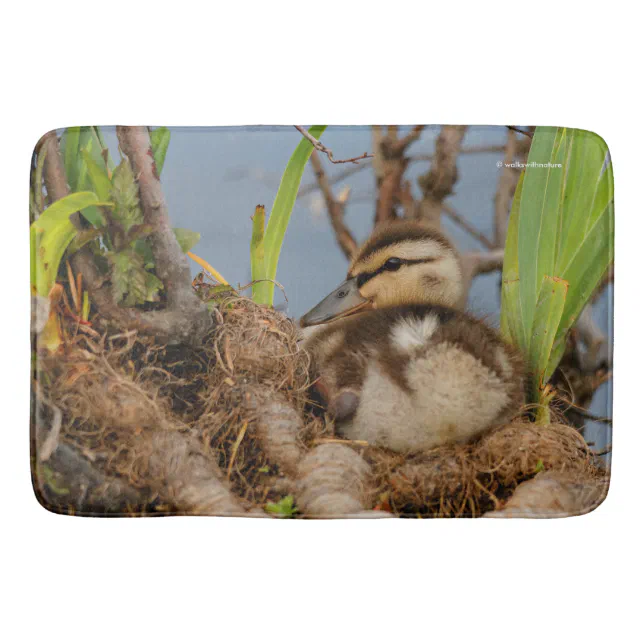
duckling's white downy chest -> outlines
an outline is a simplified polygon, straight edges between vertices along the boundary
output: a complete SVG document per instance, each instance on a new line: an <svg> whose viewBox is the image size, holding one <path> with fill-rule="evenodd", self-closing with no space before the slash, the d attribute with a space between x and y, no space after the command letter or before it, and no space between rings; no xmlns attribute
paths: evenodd
<svg viewBox="0 0 644 644"><path fill-rule="evenodd" d="M506 384L477 358L453 345L445 342L426 348L408 361L404 374L411 391L405 391L392 381L376 361L369 365L355 416L340 429L343 434L353 440L363 440L398 451L415 451L427 449L446 443L466 441L475 437L491 426L502 421L501 412L508 407L511 397Z"/></svg>
<svg viewBox="0 0 644 644"><path fill-rule="evenodd" d="M441 444L467 441L496 425L507 421L516 411L522 395L521 370L516 358L491 329L467 315L434 307L419 309L402 308L368 314L361 325L358 319L344 329L345 349L340 349L343 334L336 332L327 336L318 346L322 379L331 386L331 398L347 389L357 393L357 407L351 417L338 420L337 433L353 440L360 440L402 452L425 450ZM386 333L368 333L376 330L376 321L386 327ZM349 376L354 369L361 377ZM364 336L364 342L357 342L357 336ZM355 369L360 359L363 368Z"/></svg>

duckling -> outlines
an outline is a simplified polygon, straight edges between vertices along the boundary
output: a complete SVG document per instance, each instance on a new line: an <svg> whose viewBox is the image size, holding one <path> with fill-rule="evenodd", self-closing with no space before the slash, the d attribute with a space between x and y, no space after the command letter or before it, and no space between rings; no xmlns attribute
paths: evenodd
<svg viewBox="0 0 644 644"><path fill-rule="evenodd" d="M400 452L422 451L445 443L465 442L510 419L520 407L523 399L523 366L517 353L483 322L455 308L463 295L462 270L457 253L449 241L437 230L420 222L398 221L377 228L358 252L349 269L346 281L300 319L305 347L311 354L318 389L335 419L337 432L349 439L359 440Z"/></svg>

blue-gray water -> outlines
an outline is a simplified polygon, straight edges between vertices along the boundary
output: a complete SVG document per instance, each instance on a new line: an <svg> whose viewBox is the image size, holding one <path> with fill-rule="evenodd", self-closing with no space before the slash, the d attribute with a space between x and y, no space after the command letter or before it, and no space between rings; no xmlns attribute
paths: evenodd
<svg viewBox="0 0 644 644"><path fill-rule="evenodd" d="M284 168L301 136L293 127L261 127L243 128L171 128L171 140L162 174L162 181L173 225L201 232L201 240L193 250L216 268L233 284L250 283L249 252L253 212L256 204L265 204L269 213ZM345 277L347 263L336 242L320 195L317 191L297 201L285 239L276 279L285 287L290 315L299 316L316 303ZM503 154L491 153L460 155L458 163L459 178L452 196L446 200L464 217L489 237L493 236L494 196L500 171L496 166ZM346 211L346 222L358 241L364 240L372 229L375 199L375 185L373 171L368 167L335 186L336 192L345 184L352 188ZM353 157L372 150L370 128L362 126L346 127L331 126L325 132L324 141L338 159ZM486 315L491 324L498 323L500 303L497 273L476 278L472 287L468 307L473 313ZM471 126L467 132L463 147L503 145L507 138L506 128L497 126ZM601 329L608 332L612 343L612 288L608 288L595 306L594 317ZM479 243L444 216L444 229L460 250L480 250ZM409 150L409 155L432 154L439 126L425 128L420 139ZM597 391L590 410L598 416L610 416L611 380ZM610 441L610 430L604 424L590 423L586 438L600 448ZM415 180L429 169L429 161L411 163L406 175L416 197L421 196ZM109 146L116 159L116 139L113 128L104 128ZM347 165L332 165L322 158L329 177L346 169ZM315 180L308 166L301 185L307 185ZM276 289L276 305L280 304L281 293Z"/></svg>

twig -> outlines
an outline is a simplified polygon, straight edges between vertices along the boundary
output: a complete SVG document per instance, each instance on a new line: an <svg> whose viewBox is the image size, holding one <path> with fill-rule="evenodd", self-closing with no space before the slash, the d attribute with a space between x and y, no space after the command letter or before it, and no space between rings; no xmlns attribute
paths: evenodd
<svg viewBox="0 0 644 644"><path fill-rule="evenodd" d="M593 452L594 457L595 456L602 456L612 452L612 443L608 445L603 449L595 452Z"/></svg>
<svg viewBox="0 0 644 644"><path fill-rule="evenodd" d="M492 272L503 269L504 249L500 249L494 249L487 252L479 253L468 253L462 256L461 262L463 273L463 296L460 305L465 306L472 281L478 275Z"/></svg>
<svg viewBox="0 0 644 644"><path fill-rule="evenodd" d="M373 157L373 155L366 152L360 156L342 160L338 160L334 159L332 151L314 137L303 127L295 125L295 129L299 131L304 137L312 143L315 149L327 155L330 162L334 164L353 163L357 164L361 160Z"/></svg>
<svg viewBox="0 0 644 644"><path fill-rule="evenodd" d="M446 203L442 203L442 211L451 219L478 241L487 249L492 250L494 249L494 245L486 236L473 226L464 218L450 205Z"/></svg>
<svg viewBox="0 0 644 644"><path fill-rule="evenodd" d="M580 337L586 348L585 354L579 358L584 370L589 372L593 372L604 366L608 368L612 366L610 352L606 335L601 330L594 321L592 314L592 305L587 305L579 316L576 327Z"/></svg>
<svg viewBox="0 0 644 644"><path fill-rule="evenodd" d="M328 178L330 184L334 185L358 173L374 164L375 158L362 164L350 166ZM488 154L504 152L505 146L494 145L490 146L483 145L481 146L473 146L461 149L461 155L478 154ZM408 164L422 162L431 162L435 156L429 154L419 154L407 156ZM312 182L302 187L298 194L298 199L314 192L319 189L317 182Z"/></svg>
<svg viewBox="0 0 644 644"><path fill-rule="evenodd" d="M244 422L241 428L233 446L231 453L229 465L227 469L227 480L230 480L230 478L234 464L238 449L245 435L248 426L248 422Z"/></svg>
<svg viewBox="0 0 644 644"><path fill-rule="evenodd" d="M419 139L421 134L425 127L425 125L415 125L409 133L405 136L392 143L392 154L396 155L397 154L404 153L411 144Z"/></svg>
<svg viewBox="0 0 644 644"><path fill-rule="evenodd" d="M505 127L512 131L517 132L531 139L533 138L533 134L530 132L521 129L515 126L510 126L508 125Z"/></svg>
<svg viewBox="0 0 644 644"><path fill-rule="evenodd" d="M358 246L352 234L346 225L344 219L344 213L349 193L346 189L340 198L336 198L330 185L317 152L313 150L310 160L318 183L324 197L332 227L335 233L337 242L347 259L351 259L358 249Z"/></svg>

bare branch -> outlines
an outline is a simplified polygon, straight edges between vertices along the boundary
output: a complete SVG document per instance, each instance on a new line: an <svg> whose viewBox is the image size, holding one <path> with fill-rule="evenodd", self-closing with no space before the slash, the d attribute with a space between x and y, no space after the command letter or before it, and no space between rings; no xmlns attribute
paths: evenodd
<svg viewBox="0 0 644 644"><path fill-rule="evenodd" d="M353 163L357 164L361 160L373 157L373 155L366 152L362 155L358 157L354 157L349 159L339 160L334 159L332 151L321 143L319 140L314 137L303 127L295 125L294 127L308 140L312 143L315 149L327 155L330 162L334 164Z"/></svg>
<svg viewBox="0 0 644 644"><path fill-rule="evenodd" d="M418 139L425 126L416 124L407 135L398 139L398 126L388 126L386 136L383 132L381 126L374 126L372 132L375 157L373 162L378 190L375 219L376 225L396 218L395 205L404 203L405 211L408 216L416 210L411 192L408 188L403 194L403 177L409 162L405 155L409 146Z"/></svg>
<svg viewBox="0 0 644 644"><path fill-rule="evenodd" d="M375 157L362 164L350 166L335 174L329 178L329 184L334 185L370 167L374 167L374 172L378 175L376 164L376 159ZM473 146L461 149L461 155L501 153L505 151L505 146L494 145L490 146ZM429 154L420 154L407 156L409 164L420 162L431 162L435 156ZM303 197L319 189L317 182L313 182L302 187L298 194L298 198ZM374 150L378 146L374 144Z"/></svg>
<svg viewBox="0 0 644 644"><path fill-rule="evenodd" d="M474 278L479 275L503 269L504 249L500 249L494 249L487 252L477 253L478 252L464 254L461 258L461 263L463 275L463 296L460 305L462 309L465 306L471 285Z"/></svg>
<svg viewBox="0 0 644 644"><path fill-rule="evenodd" d="M528 131L523 130L515 126L511 126L507 125L506 128L511 131L513 131L521 134L532 139L533 135L533 133Z"/></svg>
<svg viewBox="0 0 644 644"><path fill-rule="evenodd" d="M418 183L423 193L423 197L418 207L418 217L439 227L443 200L451 194L458 177L457 170L457 159L461 149L462 141L468 126L443 126L436 142L435 155L429 172L418 179Z"/></svg>
<svg viewBox="0 0 644 644"><path fill-rule="evenodd" d="M588 304L583 310L578 319L576 327L580 337L586 348L584 355L580 357L583 369L589 372L599 370L601 367L608 368L612 367L612 362L607 338L595 322L592 316L592 305Z"/></svg>
<svg viewBox="0 0 644 644"><path fill-rule="evenodd" d="M494 244L481 232L473 226L449 204L443 202L442 207L442 211L451 219L478 241L487 249L492 250L495 248Z"/></svg>
<svg viewBox="0 0 644 644"><path fill-rule="evenodd" d="M148 136L144 128L133 128L143 130L143 137L138 133L131 139L127 134L121 145L125 150L129 148L133 169L139 177L142 205L146 223L151 223L155 232L151 236L157 271L167 290L169 307L164 310L145 312L132 308L121 307L113 301L111 290L107 283L108 277L100 272L89 249L85 247L74 254L71 260L75 272L82 275L92 301L102 316L125 329L134 329L170 342L197 342L211 324L211 317L205 304L200 301L192 289L189 269L170 226L167 211L158 179L155 175ZM69 194L64 168L55 131L45 135L43 146L47 149L43 175L46 188L51 200L55 201ZM79 230L83 229L80 213L75 213L71 218ZM167 265L179 258L178 266Z"/></svg>
<svg viewBox="0 0 644 644"><path fill-rule="evenodd" d="M425 127L425 125L415 125L409 133L405 136L392 143L392 153L395 154L404 153L411 144L419 139L421 134Z"/></svg>
<svg viewBox="0 0 644 644"><path fill-rule="evenodd" d="M336 236L337 241L346 258L350 260L357 250L358 246L353 236L344 221L344 214L348 193L347 191L342 198L336 198L333 193L331 186L325 173L320 159L318 153L314 150L311 156L311 164L314 170L317 182L324 197L332 226Z"/></svg>

